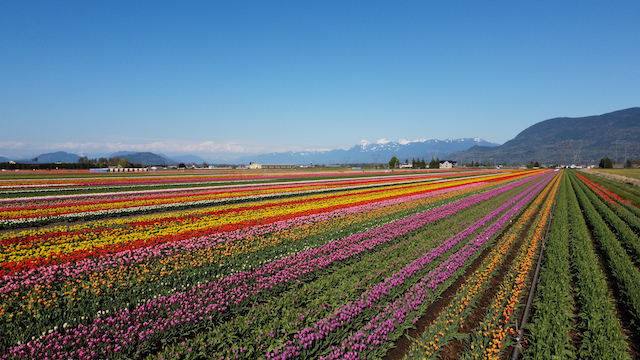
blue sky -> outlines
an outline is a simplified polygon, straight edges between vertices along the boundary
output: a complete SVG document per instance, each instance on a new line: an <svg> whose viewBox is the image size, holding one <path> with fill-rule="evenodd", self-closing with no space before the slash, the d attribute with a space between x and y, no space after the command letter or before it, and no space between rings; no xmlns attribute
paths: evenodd
<svg viewBox="0 0 640 360"><path fill-rule="evenodd" d="M537 122L555 117L596 115L640 105L640 1L551 1L547 2L489 1L383 1L174 1L0 1L0 156L29 156L59 150L81 154L101 154L124 150L150 151L176 155L193 154L211 158L272 151L348 148L362 140L436 139L478 137L501 144Z"/></svg>

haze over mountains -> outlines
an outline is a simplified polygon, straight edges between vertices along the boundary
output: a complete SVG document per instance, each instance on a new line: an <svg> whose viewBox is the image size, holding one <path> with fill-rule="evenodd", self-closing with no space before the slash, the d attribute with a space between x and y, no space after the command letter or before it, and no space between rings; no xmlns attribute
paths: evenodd
<svg viewBox="0 0 640 360"><path fill-rule="evenodd" d="M236 158L242 163L256 162L261 163L304 164L312 163L329 165L336 164L381 163L386 163L394 156L401 160L424 157L427 162L432 156L442 158L455 151L465 150L476 145L481 145L487 147L497 146L499 145L477 138L464 138L462 139L432 140L421 139L413 141L401 140L397 142L386 139L381 139L374 143L364 140L347 150L339 149L324 151L293 151L278 153L272 153Z"/></svg>
<svg viewBox="0 0 640 360"><path fill-rule="evenodd" d="M323 164L327 165L352 163L386 163L393 156L403 159L415 157L443 157L454 151L464 150L476 145L490 147L499 145L477 138L468 138L466 139L429 140L422 139L413 141L403 140L396 142L385 139L372 143L365 140L347 150L339 149L320 151L296 151L262 154L232 158L205 159L195 155L170 156L148 152L140 152L122 151L102 156L107 157L119 156L121 158L127 158L133 163L139 163L143 165L175 165L179 163L195 163L200 164L204 162L220 164L248 164L252 162L265 163L294 164ZM29 159L18 160L18 162L37 163L76 162L81 156L64 152L56 152L38 155L37 160Z"/></svg>
<svg viewBox="0 0 640 360"><path fill-rule="evenodd" d="M137 152L123 151L106 155L92 156L88 157L110 157L114 156L127 157L131 162L146 165L175 165L179 163L248 164L252 162L260 163L337 165L342 164L373 163L385 164L395 155L400 161L423 158L428 162L432 158L448 159L467 163L472 161L514 165L538 161L543 164L597 164L600 158L607 157L619 162L640 157L640 108L635 107L601 115L576 118L561 117L542 121L522 131L515 138L500 145L478 138L470 138L439 140L430 140L422 139L411 141L406 140L392 141L383 138L374 143L364 140L348 149L300 151L260 154L230 158L213 158L207 159L194 155L170 156L148 152ZM64 152L55 152L37 155L37 163L76 162L81 156ZM34 159L23 159L15 161L35 163ZM10 159L0 157L0 162L6 162Z"/></svg>

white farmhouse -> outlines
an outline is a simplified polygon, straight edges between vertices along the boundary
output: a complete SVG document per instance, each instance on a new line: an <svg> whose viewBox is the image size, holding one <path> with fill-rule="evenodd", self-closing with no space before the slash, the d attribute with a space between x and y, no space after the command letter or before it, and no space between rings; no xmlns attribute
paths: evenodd
<svg viewBox="0 0 640 360"><path fill-rule="evenodd" d="M439 168L442 169L452 169L452 168L457 166L457 162L449 160L440 160L440 163Z"/></svg>

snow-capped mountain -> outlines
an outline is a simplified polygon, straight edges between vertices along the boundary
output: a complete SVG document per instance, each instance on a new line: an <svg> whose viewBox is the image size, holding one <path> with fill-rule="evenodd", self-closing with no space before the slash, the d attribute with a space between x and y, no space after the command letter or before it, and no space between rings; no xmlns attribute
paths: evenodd
<svg viewBox="0 0 640 360"><path fill-rule="evenodd" d="M460 139L432 140L421 139L413 140L402 139L395 141L384 138L373 142L364 139L349 149L295 151L248 156L235 159L234 162L247 164L254 162L265 164L271 163L288 164L323 164L327 165L336 164L379 163L387 163L394 155L402 161L414 158L419 159L424 158L427 162L433 157L445 158L451 152L466 150L476 145L487 146L498 146L500 145L477 138L464 138Z"/></svg>

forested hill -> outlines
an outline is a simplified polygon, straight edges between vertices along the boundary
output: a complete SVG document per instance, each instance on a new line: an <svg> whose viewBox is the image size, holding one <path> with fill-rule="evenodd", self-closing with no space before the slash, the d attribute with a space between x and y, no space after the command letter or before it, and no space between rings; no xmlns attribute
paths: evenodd
<svg viewBox="0 0 640 360"><path fill-rule="evenodd" d="M640 108L636 107L600 115L576 118L563 117L546 120L538 123L524 130L513 139L497 147L475 146L465 151L453 153L450 157L461 162L479 161L492 163L527 164L531 161L549 164L597 164L600 158L607 157L622 162L626 159L634 159L640 156Z"/></svg>

